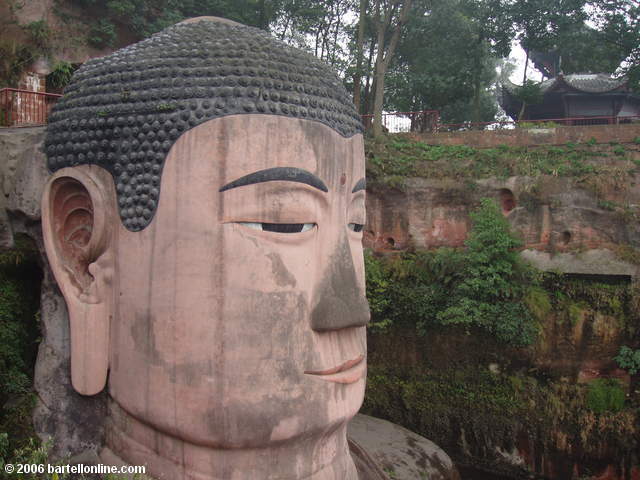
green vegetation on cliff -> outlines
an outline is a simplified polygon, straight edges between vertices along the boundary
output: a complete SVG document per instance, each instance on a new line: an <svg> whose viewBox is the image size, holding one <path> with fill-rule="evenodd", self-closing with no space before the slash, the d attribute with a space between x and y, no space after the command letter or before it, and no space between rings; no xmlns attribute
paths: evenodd
<svg viewBox="0 0 640 480"><path fill-rule="evenodd" d="M619 366L629 372L629 374L634 375L640 373L640 349L633 350L633 349L625 345L623 345L620 349L618 356L615 359Z"/></svg>
<svg viewBox="0 0 640 480"><path fill-rule="evenodd" d="M34 435L31 418L35 397L32 391L33 370L39 334L37 315L39 307L39 287L41 272L36 261L37 251L32 243L19 235L16 239L16 247L8 251L0 252L0 457L9 450L19 450L27 447Z"/></svg>
<svg viewBox="0 0 640 480"><path fill-rule="evenodd" d="M618 278L574 276L551 272L542 273L522 263L517 253L520 243L509 230L509 224L494 201L484 199L472 216L473 226L463 249L441 248L428 251L412 251L376 256L366 253L367 292L372 312L372 327L369 334L369 370L364 412L394 421L435 441L461 464L516 478L531 478L531 472L506 464L503 458L518 453L539 474L544 465L553 465L555 478L571 478L574 466L579 465L581 475L601 472L604 464L627 470L638 463L637 452L640 445L640 391L622 375L624 382L607 378L592 379L591 362L599 364L594 375L620 375L613 360L621 341L636 346L640 335L639 284ZM639 373L635 349L628 347L621 350L615 360L632 375ZM597 353L598 359L581 354L589 351Z"/></svg>
<svg viewBox="0 0 640 480"><path fill-rule="evenodd" d="M608 147L589 142L559 146L547 145L532 147L514 147L503 145L493 148L477 148L464 145L431 145L414 139L409 135L396 134L383 137L366 139L367 165L367 175L373 185L378 183L397 187L401 187L407 177L419 177L435 179L466 179L475 180L491 177L506 178L510 176L524 176L535 177L543 175L573 177L580 181L592 181L599 176L628 174L638 166L626 158L624 148L613 154ZM619 165L612 165L608 162L612 157L619 161Z"/></svg>
<svg viewBox="0 0 640 480"><path fill-rule="evenodd" d="M388 419L430 438L463 463L478 462L479 467L498 448L509 453L518 447L537 456L536 463L543 458L581 456L586 463L589 458L596 462L615 457L631 459L640 446L637 433L640 426L639 405L629 405L623 408L624 392L615 382L603 381L596 384L597 388L563 381L552 381L524 373L493 373L481 366L471 366L444 370L370 365L363 412Z"/></svg>
<svg viewBox="0 0 640 480"><path fill-rule="evenodd" d="M413 323L419 333L423 333L431 326L457 325L469 330L478 330L494 337L499 341L511 345L529 345L535 340L539 328L527 305L528 290L537 284L536 273L520 259L516 249L522 244L509 230L509 225L494 200L483 199L477 211L472 214L473 227L466 242L465 250L443 249L427 252L406 253L389 259L379 259L370 254L366 254L367 290L373 316L373 328L385 328L394 323Z"/></svg>

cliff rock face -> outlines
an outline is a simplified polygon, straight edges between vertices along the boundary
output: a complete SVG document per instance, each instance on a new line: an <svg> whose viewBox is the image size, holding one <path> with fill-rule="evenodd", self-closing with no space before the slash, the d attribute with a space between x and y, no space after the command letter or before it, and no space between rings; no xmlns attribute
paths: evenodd
<svg viewBox="0 0 640 480"><path fill-rule="evenodd" d="M593 379L619 379L627 390L632 379L613 361L622 345L637 344L637 278L640 261L639 211L640 203L640 126L566 127L542 131L474 132L423 135L416 139L422 143L415 148L397 139L387 143L407 159L417 159L410 169L410 160L379 159L380 145L371 157L376 173L368 189L364 244L385 257L404 251L463 246L471 226L470 215L483 197L495 198L515 232L523 239L522 257L543 271L568 274L544 286L552 299L539 322L541 333L537 344L527 349L506 348L485 338L478 339L461 329L434 328L421 338L412 331L395 330L370 336L370 369L374 382L368 396L373 415L386 410L388 418L432 437L463 465L473 465L502 478L524 478L624 480L640 478L640 460L634 450L638 429L637 418L627 412L597 414L575 399L587 392ZM489 376L482 384L468 378L451 380L456 387L449 393L460 398L443 398L438 393L449 381L439 382L438 372L465 377L471 368ZM534 153L543 149L559 157L543 167L535 164L549 159ZM479 175L472 171L481 161L489 166ZM457 151L462 144L481 148ZM402 179L396 178L403 169L410 173ZM392 357L395 370L385 370ZM527 391L520 404L518 391ZM497 466L509 465L505 472Z"/></svg>
<svg viewBox="0 0 640 480"><path fill-rule="evenodd" d="M43 243L40 221L40 201L45 183L49 176L45 166L45 157L41 149L44 138L44 128L0 129L0 176L2 189L0 215L0 240L4 249L13 246L13 234L23 233L35 241L40 251L44 276L41 288L40 318L42 331L42 340L39 346L34 382L38 395L34 416L35 430L43 439L54 438L53 455L60 456L98 450L102 442L102 422L106 411L104 394L93 397L83 397L74 391L70 381L69 323L66 305L48 265Z"/></svg>
<svg viewBox="0 0 640 480"><path fill-rule="evenodd" d="M640 190L635 172L620 180L626 183L623 188L613 185L598 191L571 178L564 178L550 175L541 177L510 177L502 180L497 178L478 180L475 184L447 179L410 178L405 181L402 189L390 187L375 187L368 191L365 236L365 246L381 252L411 249L427 249L445 246L462 247L470 227L469 214L483 197L492 197L502 205L503 212L523 240L525 249L532 249L550 253L576 253L599 248L612 250L621 245L640 246L640 227L634 219L640 200ZM604 275L610 272L600 271Z"/></svg>

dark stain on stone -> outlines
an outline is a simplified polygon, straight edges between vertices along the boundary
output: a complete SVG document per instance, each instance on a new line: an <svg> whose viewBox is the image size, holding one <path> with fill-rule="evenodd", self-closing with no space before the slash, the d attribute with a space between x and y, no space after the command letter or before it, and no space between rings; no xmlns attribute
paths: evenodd
<svg viewBox="0 0 640 480"><path fill-rule="evenodd" d="M329 264L319 289L319 294L311 313L311 327L316 331L325 331L357 326L364 326L368 323L370 316L369 308L365 295L360 291L350 250L346 237L343 235L338 247L329 260Z"/></svg>
<svg viewBox="0 0 640 480"><path fill-rule="evenodd" d="M130 329L131 335L137 347L143 350L147 356L151 359L154 364L160 363L160 357L159 353L156 349L155 342L155 337L152 318L142 315L136 314L135 319Z"/></svg>
<svg viewBox="0 0 640 480"><path fill-rule="evenodd" d="M295 277L291 274L282 261L281 256L275 253L271 253L267 255L267 256L271 262L272 272L274 275L277 285L282 287L287 286L296 287L296 281Z"/></svg>
<svg viewBox="0 0 640 480"><path fill-rule="evenodd" d="M202 372L205 371L200 363L195 362L173 363L165 360L161 352L157 350L154 329L154 321L153 317L146 317L138 314L131 328L131 334L136 345L143 350L153 365L163 368L166 372L171 382L189 385L197 385L200 381L202 377Z"/></svg>

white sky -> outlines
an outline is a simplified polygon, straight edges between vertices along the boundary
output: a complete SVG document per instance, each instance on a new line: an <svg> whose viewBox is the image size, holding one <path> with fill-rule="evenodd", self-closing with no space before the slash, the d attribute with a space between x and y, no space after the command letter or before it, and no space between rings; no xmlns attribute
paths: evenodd
<svg viewBox="0 0 640 480"><path fill-rule="evenodd" d="M522 84L522 82L524 71L524 67L526 56L525 51L520 47L518 43L514 41L512 44L512 50L509 59L516 64L516 68L510 77L510 81L518 85ZM535 81L542 81L542 74L536 69L534 67L530 60L527 70L527 79Z"/></svg>

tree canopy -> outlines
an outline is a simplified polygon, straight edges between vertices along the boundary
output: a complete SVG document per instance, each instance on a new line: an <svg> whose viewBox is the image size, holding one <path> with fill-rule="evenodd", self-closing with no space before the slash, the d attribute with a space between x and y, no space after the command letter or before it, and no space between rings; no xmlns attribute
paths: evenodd
<svg viewBox="0 0 640 480"><path fill-rule="evenodd" d="M632 85L640 90L640 4L635 0L102 0L69 0L86 12L91 24L87 31L87 43L99 48L112 48L147 36L185 18L206 15L219 16L268 30L281 40L307 50L335 67L343 76L346 87L352 91L358 107L363 114L374 114L377 122L382 111L402 111L439 110L444 121L455 123L494 120L498 111L495 92L499 78L496 67L508 57L513 46L519 44L532 58L532 63L547 76L557 73L604 73L629 76ZM25 27L35 43L42 41ZM13 65L8 56L4 63ZM518 83L526 83L526 76Z"/></svg>

